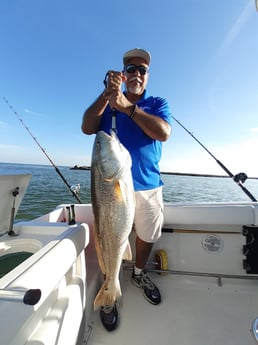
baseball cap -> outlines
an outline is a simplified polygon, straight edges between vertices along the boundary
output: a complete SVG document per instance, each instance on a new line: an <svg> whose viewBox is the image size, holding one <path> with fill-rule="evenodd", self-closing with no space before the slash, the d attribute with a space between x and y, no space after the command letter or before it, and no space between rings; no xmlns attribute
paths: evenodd
<svg viewBox="0 0 258 345"><path fill-rule="evenodd" d="M138 57L144 59L149 66L151 58L151 57L150 53L143 49L137 48L130 50L125 53L123 57L123 61L124 65L126 64L128 59L135 57Z"/></svg>

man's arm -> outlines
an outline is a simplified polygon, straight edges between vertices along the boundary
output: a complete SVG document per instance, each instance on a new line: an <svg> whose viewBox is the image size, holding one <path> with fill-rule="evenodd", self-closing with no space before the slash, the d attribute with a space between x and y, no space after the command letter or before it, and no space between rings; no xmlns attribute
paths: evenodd
<svg viewBox="0 0 258 345"><path fill-rule="evenodd" d="M169 137L171 133L171 128L170 124L158 116L151 114L147 113L143 110L136 106L126 98L124 94L119 90L115 90L108 96L110 106L126 114L133 119L131 121L135 121L138 126L150 137L155 140L166 141Z"/></svg>
<svg viewBox="0 0 258 345"><path fill-rule="evenodd" d="M93 134L97 132L100 124L101 117L104 111L108 104L108 101L105 96L104 91L97 99L84 113L81 128L83 133L88 134Z"/></svg>
<svg viewBox="0 0 258 345"><path fill-rule="evenodd" d="M161 141L166 141L169 137L171 133L171 127L169 123L157 116L156 115L148 114L138 107L136 107L132 121L136 122L136 123L145 133L146 134L153 139Z"/></svg>
<svg viewBox="0 0 258 345"><path fill-rule="evenodd" d="M81 128L83 133L88 134L95 134L98 130L101 118L102 115L109 102L109 98L115 90L120 90L122 82L124 78L123 73L114 71L109 71L106 76L107 76L106 84L106 88L104 91L97 99L84 113Z"/></svg>

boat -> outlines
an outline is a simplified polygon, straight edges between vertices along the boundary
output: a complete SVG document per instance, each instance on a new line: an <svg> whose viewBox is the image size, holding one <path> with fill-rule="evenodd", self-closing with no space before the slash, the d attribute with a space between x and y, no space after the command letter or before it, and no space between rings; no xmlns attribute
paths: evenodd
<svg viewBox="0 0 258 345"><path fill-rule="evenodd" d="M107 332L101 323L98 311L94 311L93 302L102 282L102 275L99 268L93 241L93 217L91 204L59 204L50 212L28 221L14 222L15 216L25 193L31 177L30 173L10 172L0 175L0 265L1 269L0 286L0 345L69 345L131 344L194 345L253 345L258 343L258 202L165 203L164 213L165 217L162 237L155 245L146 268L151 278L160 289L163 303L154 307L143 298L142 291L131 284L130 279L133 265L131 261L123 262L120 273L120 280L122 288L122 297L119 303L120 324L115 331ZM129 237L133 247L135 233L133 229Z"/></svg>
<svg viewBox="0 0 258 345"><path fill-rule="evenodd" d="M89 170L92 168L88 166L82 166L74 165L74 166L69 169L72 170Z"/></svg>

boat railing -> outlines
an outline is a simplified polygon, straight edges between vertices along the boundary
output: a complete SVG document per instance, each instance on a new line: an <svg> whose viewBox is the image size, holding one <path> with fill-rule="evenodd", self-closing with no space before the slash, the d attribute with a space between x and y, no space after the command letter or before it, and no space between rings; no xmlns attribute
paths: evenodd
<svg viewBox="0 0 258 345"><path fill-rule="evenodd" d="M0 301L4 301L21 302L27 305L36 305L39 301L41 297L41 289L18 290L4 289L0 289Z"/></svg>
<svg viewBox="0 0 258 345"><path fill-rule="evenodd" d="M19 271L17 271L15 279L9 278L12 280L8 283L9 273L4 277L2 285L0 289L0 301L3 300L14 302L21 302L32 305L36 304L40 299L42 304L46 298L55 287L67 271L76 258L84 249L88 243L88 228L86 224L81 224L81 225L73 228L69 228L40 250L28 259L28 264L24 269L25 262L18 267ZM44 267L49 267L52 266L52 275L46 280L42 274ZM23 283L23 282L33 281L34 287L32 289L25 287L27 284ZM64 261L63 253L66 253L66 258ZM25 289L20 289L20 286L24 286Z"/></svg>

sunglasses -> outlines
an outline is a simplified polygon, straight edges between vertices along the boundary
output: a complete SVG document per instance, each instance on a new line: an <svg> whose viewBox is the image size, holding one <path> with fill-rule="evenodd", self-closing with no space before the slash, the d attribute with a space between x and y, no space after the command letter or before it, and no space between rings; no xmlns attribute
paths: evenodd
<svg viewBox="0 0 258 345"><path fill-rule="evenodd" d="M129 64L125 66L125 70L126 72L132 74L130 73L135 73L137 69L139 71L140 75L144 75L148 72L148 68L144 66L140 65L138 66L133 64Z"/></svg>

